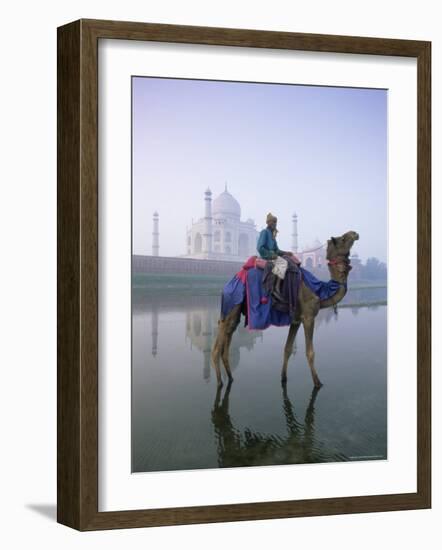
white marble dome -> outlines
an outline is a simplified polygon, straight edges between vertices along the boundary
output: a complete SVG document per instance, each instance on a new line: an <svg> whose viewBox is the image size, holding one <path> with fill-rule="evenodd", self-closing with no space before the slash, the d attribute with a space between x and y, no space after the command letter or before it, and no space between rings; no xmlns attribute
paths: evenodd
<svg viewBox="0 0 442 550"><path fill-rule="evenodd" d="M225 261L243 262L249 257L256 254L256 246L258 235L254 221L250 218L245 222L241 220L241 208L239 202L228 192L226 184L225 190L212 201L212 194L208 188L204 194L204 217L192 222L186 233L186 252L185 257L197 259L207 259Z"/></svg>
<svg viewBox="0 0 442 550"><path fill-rule="evenodd" d="M240 219L241 215L241 208L239 202L225 189L218 197L213 200L212 211L214 217L231 216Z"/></svg>

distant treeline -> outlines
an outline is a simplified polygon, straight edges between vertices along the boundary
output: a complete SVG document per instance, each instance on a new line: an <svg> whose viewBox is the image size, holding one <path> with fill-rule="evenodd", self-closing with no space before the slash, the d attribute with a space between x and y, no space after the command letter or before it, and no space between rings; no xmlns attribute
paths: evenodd
<svg viewBox="0 0 442 550"><path fill-rule="evenodd" d="M372 280L387 280L387 267L385 263L380 261L375 257L370 257L372 258L368 258L365 264L361 263L359 268L362 276L361 278Z"/></svg>

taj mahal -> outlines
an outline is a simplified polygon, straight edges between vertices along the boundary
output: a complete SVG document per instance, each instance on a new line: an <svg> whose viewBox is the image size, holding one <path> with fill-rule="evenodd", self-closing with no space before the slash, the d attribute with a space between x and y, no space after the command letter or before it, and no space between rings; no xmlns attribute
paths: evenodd
<svg viewBox="0 0 442 550"><path fill-rule="evenodd" d="M227 189L227 184L224 191L212 201L212 191L208 188L204 194L204 217L192 223L191 227L186 230L186 257L198 259L209 259L235 261L242 260L255 253L258 234L254 220L249 218L245 221L241 221L241 208L239 203Z"/></svg>
<svg viewBox="0 0 442 550"><path fill-rule="evenodd" d="M248 217L245 221L241 221L241 205L228 190L226 184L223 192L212 200L212 193L209 187L204 193L204 216L192 222L186 230L186 248L182 258L206 260L219 260L241 262L251 256L256 254L256 246L259 233L254 220ZM297 214L293 213L292 218L291 251L298 255L305 266L309 268L319 268L325 265L325 251L318 240L298 251L298 221ZM159 229L159 213L154 211L153 218L152 247L152 256L160 256Z"/></svg>

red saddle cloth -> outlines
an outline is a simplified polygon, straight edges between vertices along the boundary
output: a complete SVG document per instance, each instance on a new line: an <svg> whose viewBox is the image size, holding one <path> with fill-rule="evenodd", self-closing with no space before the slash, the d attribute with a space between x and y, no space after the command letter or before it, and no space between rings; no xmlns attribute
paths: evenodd
<svg viewBox="0 0 442 550"><path fill-rule="evenodd" d="M241 269L236 275L245 285L247 276L247 270L254 268L264 269L267 263L267 260L262 259L255 256L250 256L244 264Z"/></svg>
<svg viewBox="0 0 442 550"><path fill-rule="evenodd" d="M239 272L235 275L245 284L247 277L247 270L254 268L258 268L264 270L268 262L267 260L260 258L256 256L250 256L244 264ZM297 265L301 264L300 260L294 255L290 257Z"/></svg>

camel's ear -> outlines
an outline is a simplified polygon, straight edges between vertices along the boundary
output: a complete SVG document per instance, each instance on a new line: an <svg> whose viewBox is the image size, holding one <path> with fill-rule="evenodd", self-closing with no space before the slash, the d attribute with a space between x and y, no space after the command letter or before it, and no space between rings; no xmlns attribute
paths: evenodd
<svg viewBox="0 0 442 550"><path fill-rule="evenodd" d="M337 239L335 237L331 237L331 240L334 246L338 245L337 244Z"/></svg>

